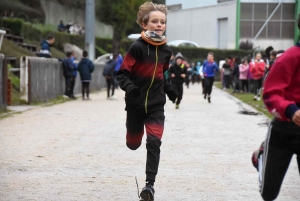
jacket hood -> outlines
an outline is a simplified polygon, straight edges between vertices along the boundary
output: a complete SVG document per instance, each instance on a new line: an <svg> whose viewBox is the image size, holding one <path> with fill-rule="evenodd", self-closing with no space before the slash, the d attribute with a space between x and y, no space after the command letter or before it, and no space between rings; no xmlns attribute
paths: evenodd
<svg viewBox="0 0 300 201"><path fill-rule="evenodd" d="M175 57L175 61L179 58L183 59L183 54L182 56L181 52L178 52Z"/></svg>
<svg viewBox="0 0 300 201"><path fill-rule="evenodd" d="M45 40L44 39L41 43L41 45L46 44L44 43L48 44L48 42ZM49 44L49 45L50 45L51 44Z"/></svg>
<svg viewBox="0 0 300 201"><path fill-rule="evenodd" d="M82 58L81 62L83 63L87 63L89 60L86 58Z"/></svg>

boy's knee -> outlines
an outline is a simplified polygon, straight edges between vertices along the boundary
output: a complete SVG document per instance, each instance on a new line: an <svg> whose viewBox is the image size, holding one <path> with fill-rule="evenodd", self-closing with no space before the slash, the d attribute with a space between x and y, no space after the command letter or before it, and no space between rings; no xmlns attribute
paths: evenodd
<svg viewBox="0 0 300 201"><path fill-rule="evenodd" d="M146 146L155 146L160 147L162 142L161 141L160 139L155 136L149 135L147 138Z"/></svg>
<svg viewBox="0 0 300 201"><path fill-rule="evenodd" d="M135 144L137 143L131 143L127 142L126 144L128 148L132 150L136 150L140 147L141 143Z"/></svg>

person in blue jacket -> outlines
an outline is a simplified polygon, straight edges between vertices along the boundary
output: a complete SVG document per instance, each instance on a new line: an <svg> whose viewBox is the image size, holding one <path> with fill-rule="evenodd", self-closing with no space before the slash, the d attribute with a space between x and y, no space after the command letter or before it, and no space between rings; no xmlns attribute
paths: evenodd
<svg viewBox="0 0 300 201"><path fill-rule="evenodd" d="M76 99L74 95L74 88L77 75L78 65L79 64L75 63L76 58L74 53L73 51L70 59L74 66L73 72L72 73L71 84L71 88L70 90L71 94L71 98Z"/></svg>
<svg viewBox="0 0 300 201"><path fill-rule="evenodd" d="M50 47L54 44L55 40L54 36L50 35L48 37L47 35L47 40L43 40L41 44L41 48L40 50L39 57L49 58L53 57L51 55Z"/></svg>
<svg viewBox="0 0 300 201"><path fill-rule="evenodd" d="M119 53L116 61L116 65L114 71L114 78L115 88L118 88L118 83L116 79L116 75L120 68L123 61L123 58L121 54L120 55Z"/></svg>
<svg viewBox="0 0 300 201"><path fill-rule="evenodd" d="M82 84L82 100L85 100L85 93L86 95L86 99L89 100L90 100L89 95L90 90L89 87L92 77L91 74L94 70L94 65L92 61L88 59L88 53L87 51L83 51L83 57L78 65L78 72L79 72Z"/></svg>
<svg viewBox="0 0 300 201"><path fill-rule="evenodd" d="M203 69L202 69L204 76L205 82L205 86L204 99L208 98L208 102L211 103L211 97L212 89L214 81L215 72L218 72L219 70L217 63L214 60L214 56L213 52L209 52L207 58L208 59L204 61L203 65Z"/></svg>

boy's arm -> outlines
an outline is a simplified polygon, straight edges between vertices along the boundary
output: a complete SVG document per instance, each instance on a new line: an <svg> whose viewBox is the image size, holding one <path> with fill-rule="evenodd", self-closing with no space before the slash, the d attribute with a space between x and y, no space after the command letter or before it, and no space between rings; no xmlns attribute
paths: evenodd
<svg viewBox="0 0 300 201"><path fill-rule="evenodd" d="M94 65L92 61L90 61L90 67L89 65L90 72L91 74L94 70Z"/></svg>
<svg viewBox="0 0 300 201"><path fill-rule="evenodd" d="M219 68L216 62L215 63L214 68L216 69L214 70L218 72L219 70Z"/></svg>
<svg viewBox="0 0 300 201"><path fill-rule="evenodd" d="M296 72L297 64L293 62L293 58L289 58L289 56L286 56L279 61L275 62L270 73L265 81L264 88L263 99L265 104L267 108L276 118L281 119L285 119L287 118L291 120L296 112L300 109L294 101L290 101L285 99L285 90L290 84L292 78Z"/></svg>
<svg viewBox="0 0 300 201"><path fill-rule="evenodd" d="M117 73L116 78L119 84L120 88L126 92L127 93L131 90L135 88L137 88L130 79L129 77L133 67L135 64L136 63L137 51L134 47L135 46L131 46L123 61L123 62L118 72Z"/></svg>

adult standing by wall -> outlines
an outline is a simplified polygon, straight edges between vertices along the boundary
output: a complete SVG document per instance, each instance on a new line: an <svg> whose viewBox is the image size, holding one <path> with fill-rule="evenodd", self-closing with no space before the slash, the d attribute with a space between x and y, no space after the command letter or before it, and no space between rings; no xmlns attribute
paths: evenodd
<svg viewBox="0 0 300 201"><path fill-rule="evenodd" d="M219 70L217 63L214 60L214 54L213 52L209 52L207 58L208 59L204 61L203 65L203 69L202 69L204 76L205 82L205 86L204 99L208 98L208 102L211 103L211 96L214 80L215 72L218 72Z"/></svg>

